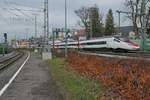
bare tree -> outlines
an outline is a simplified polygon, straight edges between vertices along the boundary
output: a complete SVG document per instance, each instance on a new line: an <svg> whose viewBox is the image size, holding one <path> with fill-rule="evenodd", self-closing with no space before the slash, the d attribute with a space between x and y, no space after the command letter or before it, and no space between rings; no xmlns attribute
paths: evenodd
<svg viewBox="0 0 150 100"><path fill-rule="evenodd" d="M88 21L89 17L89 9L85 7L83 7L75 11L76 14L80 19L84 26L86 31L87 37L89 37L88 34L89 36L88 32L89 34L89 19ZM82 24L79 22L77 22L81 24L78 25L80 25Z"/></svg>
<svg viewBox="0 0 150 100"><path fill-rule="evenodd" d="M134 30L138 35L138 30L137 21L138 15L136 14L138 11L139 0L126 0L125 6L128 8L129 8L129 12L133 12L132 13L128 15L128 18L132 20L133 25L134 29Z"/></svg>
<svg viewBox="0 0 150 100"><path fill-rule="evenodd" d="M143 0L126 0L125 5L129 10L129 12L132 12L128 15L128 19L129 17L132 21L135 33L136 32L139 36L139 31L137 22L139 22L139 23L141 26L146 23L143 23L142 18L143 20L143 15L146 14L146 10L144 13L143 11L146 5L145 6L145 1ZM147 22L146 22L148 26L149 18L150 17L146 17L147 19L146 18ZM146 0L147 5L150 1L150 0Z"/></svg>
<svg viewBox="0 0 150 100"><path fill-rule="evenodd" d="M150 36L150 8L149 6L148 11L146 18L146 22L147 32L148 36Z"/></svg>

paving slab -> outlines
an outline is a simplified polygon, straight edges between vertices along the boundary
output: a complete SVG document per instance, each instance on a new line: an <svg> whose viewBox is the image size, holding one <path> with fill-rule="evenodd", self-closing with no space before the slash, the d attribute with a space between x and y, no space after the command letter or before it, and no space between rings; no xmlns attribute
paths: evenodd
<svg viewBox="0 0 150 100"><path fill-rule="evenodd" d="M63 100L63 96L61 96L57 87L51 76L48 66L49 66L45 61L41 60L41 59L37 54L31 53L31 56L29 60L23 68L19 74L16 78L4 93L0 98L0 100Z"/></svg>

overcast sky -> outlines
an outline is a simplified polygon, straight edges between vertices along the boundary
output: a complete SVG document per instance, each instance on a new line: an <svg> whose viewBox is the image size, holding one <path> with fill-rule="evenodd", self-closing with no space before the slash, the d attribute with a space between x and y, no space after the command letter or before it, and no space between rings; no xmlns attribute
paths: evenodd
<svg viewBox="0 0 150 100"><path fill-rule="evenodd" d="M24 38L32 36L34 36L34 22L35 14L37 15L38 25L38 37L43 31L43 27L42 29L43 23L43 13L39 11L42 11L43 7L44 0L0 0L0 33L2 33L7 32L8 34L9 39L12 38ZM80 19L75 15L74 11L77 9L78 9L83 6L87 6L89 7L94 5L97 4L98 8L99 6L100 12L105 16L110 8L113 10L115 21L116 26L117 24L117 14L115 11L119 9L120 9L124 10L124 6L123 4L125 0L67 0L68 10L68 25L70 28L74 28L78 27L77 22ZM64 1L66 0L49 0L49 3L50 27L64 27ZM130 22L124 17L122 17L122 25L129 25L126 23ZM15 9L24 9L20 11ZM30 11L24 11L27 10L33 10L32 12ZM1 41L2 41L2 36L0 37ZM24 34L27 33L29 34Z"/></svg>

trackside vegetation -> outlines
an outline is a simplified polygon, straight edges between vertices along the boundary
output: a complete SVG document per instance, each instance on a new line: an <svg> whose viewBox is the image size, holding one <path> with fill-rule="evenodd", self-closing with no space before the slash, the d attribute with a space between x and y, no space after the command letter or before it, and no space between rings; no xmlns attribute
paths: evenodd
<svg viewBox="0 0 150 100"><path fill-rule="evenodd" d="M101 87L99 82L91 80L81 76L77 73L73 71L67 67L67 64L66 64L64 59L58 58L54 58L54 59L50 61L50 70L53 78L56 82L61 92L64 96L64 99L67 100L98 100L99 97L102 92L102 87Z"/></svg>

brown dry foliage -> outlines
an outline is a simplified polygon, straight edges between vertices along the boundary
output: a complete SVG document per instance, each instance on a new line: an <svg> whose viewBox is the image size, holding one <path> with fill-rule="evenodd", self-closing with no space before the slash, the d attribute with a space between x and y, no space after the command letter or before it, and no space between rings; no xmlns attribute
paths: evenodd
<svg viewBox="0 0 150 100"><path fill-rule="evenodd" d="M68 62L70 67L74 70L78 72L82 75L88 77L92 79L98 80L103 83L104 86L108 88L103 95L102 97L101 95L101 99L109 99L126 100L150 100L150 63L147 61L141 60L137 60L119 59L102 57L98 57L94 56L86 55L75 53L70 53L67 59Z"/></svg>

